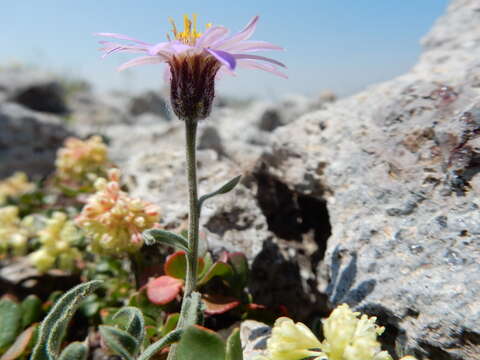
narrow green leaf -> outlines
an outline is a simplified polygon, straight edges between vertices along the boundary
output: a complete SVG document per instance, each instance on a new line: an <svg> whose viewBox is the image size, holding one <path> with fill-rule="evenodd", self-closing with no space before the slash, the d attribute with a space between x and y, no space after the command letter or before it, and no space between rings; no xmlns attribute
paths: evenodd
<svg viewBox="0 0 480 360"><path fill-rule="evenodd" d="M200 212L204 202L205 201L215 196L227 193L235 188L235 187L239 182L241 178L241 174L228 182L221 187L217 190L210 193L204 195L200 197L198 201L198 206Z"/></svg>
<svg viewBox="0 0 480 360"><path fill-rule="evenodd" d="M22 327L24 328L31 324L40 320L42 313L42 301L35 295L30 295L24 299L21 304L22 318Z"/></svg>
<svg viewBox="0 0 480 360"><path fill-rule="evenodd" d="M105 344L109 347L109 349L128 360L134 360L136 355L139 350L140 344L135 338L125 331L119 329L111 326L105 325L99 326L99 331Z"/></svg>
<svg viewBox="0 0 480 360"><path fill-rule="evenodd" d="M124 307L117 312L113 317L113 320L124 320L124 324L123 329L137 340L139 344L143 343L145 335L145 324L144 317L142 313L138 308L132 307Z"/></svg>
<svg viewBox="0 0 480 360"><path fill-rule="evenodd" d="M21 329L21 308L19 304L9 298L6 297L0 300L0 350L4 349L13 343L18 333Z"/></svg>
<svg viewBox="0 0 480 360"><path fill-rule="evenodd" d="M88 347L85 343L81 342L74 342L70 344L62 351L62 352L58 360L86 360L88 355Z"/></svg>
<svg viewBox="0 0 480 360"><path fill-rule="evenodd" d="M186 328L178 344L176 351L177 359L186 360L225 360L226 356L224 343L220 336L214 332L205 328L196 325L194 326L190 326Z"/></svg>
<svg viewBox="0 0 480 360"><path fill-rule="evenodd" d="M65 293L54 305L40 326L38 340L32 354L31 360L49 360L58 357L60 346L64 337L66 329L70 321L81 302L85 298L102 285L103 281L94 280L77 286Z"/></svg>
<svg viewBox="0 0 480 360"><path fill-rule="evenodd" d="M240 336L240 332L238 328L232 332L232 333L227 340L226 345L226 360L243 360L243 353Z"/></svg>
<svg viewBox="0 0 480 360"><path fill-rule="evenodd" d="M150 345L136 360L148 360L157 353L164 348L169 345L176 342L180 339L183 330L179 329L171 332L156 342Z"/></svg>
<svg viewBox="0 0 480 360"><path fill-rule="evenodd" d="M189 252L188 240L181 236L171 232L165 230L157 229L150 229L143 232L142 235L144 240L147 245L152 245L156 243L160 243L184 250L184 251Z"/></svg>

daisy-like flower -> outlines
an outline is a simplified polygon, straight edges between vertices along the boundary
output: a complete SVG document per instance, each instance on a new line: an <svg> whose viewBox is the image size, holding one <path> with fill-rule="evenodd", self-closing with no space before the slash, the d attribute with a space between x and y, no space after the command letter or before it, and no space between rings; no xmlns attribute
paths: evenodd
<svg viewBox="0 0 480 360"><path fill-rule="evenodd" d="M194 14L192 23L188 16L184 16L184 28L182 32L178 31L175 24L171 19L173 37L167 36L168 41L155 44L147 43L124 35L113 33L98 33L97 35L128 41L130 44L120 44L107 41L101 41L104 56L119 52L143 53L144 55L129 61L120 66L118 70L123 70L137 65L165 63L169 65L171 86L170 91L172 107L175 113L180 119L194 121L206 118L210 113L215 91L215 79L218 72L222 71L233 74L237 66L258 69L270 72L281 77L287 76L278 69L286 66L272 58L250 54L252 52L267 50L282 50L282 48L267 42L249 40L254 33L259 17L254 17L243 30L236 34L229 36L229 30L222 26L207 25L207 30L202 34L196 30L196 18Z"/></svg>

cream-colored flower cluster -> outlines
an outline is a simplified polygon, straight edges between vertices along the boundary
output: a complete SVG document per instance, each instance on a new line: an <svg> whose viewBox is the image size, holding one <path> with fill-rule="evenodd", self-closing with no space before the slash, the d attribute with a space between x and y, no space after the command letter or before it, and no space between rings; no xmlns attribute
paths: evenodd
<svg viewBox="0 0 480 360"><path fill-rule="evenodd" d="M383 333L384 329L375 324L376 318L354 312L344 303L337 307L323 323L324 341L320 342L312 332L302 323L295 323L290 319L285 317L277 319L273 328L271 336L267 343L268 356L258 359L269 360L300 360L307 357L317 360L393 360L387 351L382 351L377 337ZM400 360L416 360L411 356L406 356Z"/></svg>
<svg viewBox="0 0 480 360"><path fill-rule="evenodd" d="M118 255L135 252L140 249L143 244L141 233L145 230L154 227L158 221L160 216L159 208L153 204L131 197L125 192L121 190L120 181L120 172L116 169L111 169L108 173L108 179L100 178L95 182L96 193L89 198L88 202L76 220L77 225L84 229L91 240L91 250L96 253L103 254Z"/></svg>
<svg viewBox="0 0 480 360"><path fill-rule="evenodd" d="M108 149L100 136L93 136L86 140L82 140L71 137L66 140L63 147L58 150L56 162L57 176L61 181L71 185L78 185L83 186L92 184L98 176L105 176L105 171L109 166Z"/></svg>
<svg viewBox="0 0 480 360"><path fill-rule="evenodd" d="M67 271L71 271L74 269L76 260L80 259L81 255L79 250L72 246L76 240L78 240L81 235L80 231L76 227L73 221L68 219L68 216L62 212L55 212L50 219L46 220L46 226L38 232L39 239L42 246L37 250L29 255L30 262L41 272L45 272L54 267Z"/></svg>
<svg viewBox="0 0 480 360"><path fill-rule="evenodd" d="M26 252L29 233L26 226L26 222L21 220L19 216L19 209L15 206L7 206L3 207L0 207L0 255L5 253L10 249L12 249L15 255L22 255Z"/></svg>
<svg viewBox="0 0 480 360"><path fill-rule="evenodd" d="M0 204L5 203L7 197L12 196L12 197L21 195L35 189L35 184L28 181L28 178L26 174L22 172L16 172L11 176L0 182Z"/></svg>

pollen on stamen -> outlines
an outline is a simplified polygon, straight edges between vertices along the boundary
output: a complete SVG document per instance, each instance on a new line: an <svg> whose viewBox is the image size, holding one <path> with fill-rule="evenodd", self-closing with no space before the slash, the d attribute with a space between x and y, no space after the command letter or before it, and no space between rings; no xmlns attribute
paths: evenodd
<svg viewBox="0 0 480 360"><path fill-rule="evenodd" d="M188 15L184 15L184 28L182 32L179 32L176 26L175 21L171 18L169 18L169 22L171 23L172 27L172 32L174 39L182 42L187 45L194 45L197 39L203 35L197 31L197 14L192 14L193 22ZM209 23L206 25L206 29L210 28L213 24ZM169 34L167 34L167 39L171 42L171 38Z"/></svg>

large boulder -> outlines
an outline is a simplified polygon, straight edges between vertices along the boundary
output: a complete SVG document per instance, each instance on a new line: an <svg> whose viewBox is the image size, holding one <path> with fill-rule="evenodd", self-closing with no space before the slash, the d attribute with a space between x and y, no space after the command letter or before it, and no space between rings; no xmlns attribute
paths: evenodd
<svg viewBox="0 0 480 360"><path fill-rule="evenodd" d="M57 150L63 143L64 139L71 134L65 127L61 120L55 116L35 112L13 103L0 103L0 178L6 177L17 171L23 171L32 176L45 176L51 173L54 168L54 162Z"/></svg>
<svg viewBox="0 0 480 360"><path fill-rule="evenodd" d="M60 77L51 74L31 67L19 66L7 66L0 69L0 101L2 99L20 104L32 110L48 113L63 115L67 114L69 110L67 104L67 94L66 83L61 81Z"/></svg>
<svg viewBox="0 0 480 360"><path fill-rule="evenodd" d="M327 296L330 307L345 302L359 310L377 316L386 329L384 339L390 351L399 350L414 354L423 359L441 360L480 359L480 213L479 209L480 181L480 81L480 15L478 2L474 0L455 0L423 41L424 53L412 71L391 81L374 86L354 96L341 100L325 109L307 115L275 132L272 149L260 159L256 171L258 204L262 207L262 181L269 183L263 193L271 192L269 211L266 215L269 229L276 234L278 244L287 239L295 248L306 239L295 237L294 229L301 229L307 217L315 230L329 220L332 229L320 228L317 245L326 248L312 269L317 275L317 291ZM297 216L299 224L292 223L292 214L284 211L287 203L295 204L303 216ZM302 198L312 204L325 202L328 213L324 213L322 207L302 207ZM289 194L294 201L282 202L279 194ZM328 230L332 231L330 237L321 236Z"/></svg>

